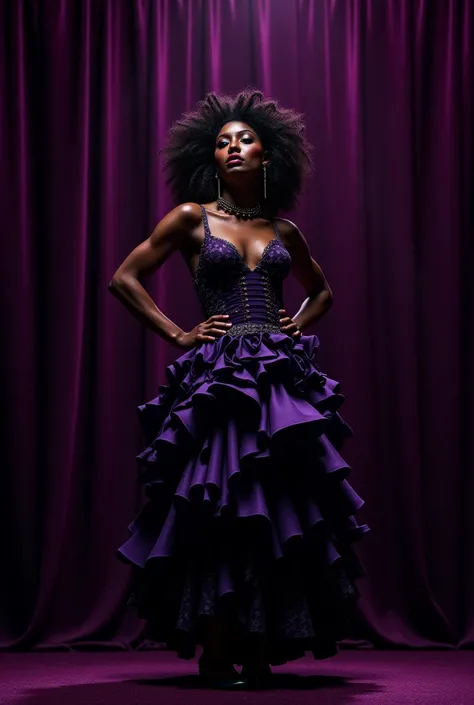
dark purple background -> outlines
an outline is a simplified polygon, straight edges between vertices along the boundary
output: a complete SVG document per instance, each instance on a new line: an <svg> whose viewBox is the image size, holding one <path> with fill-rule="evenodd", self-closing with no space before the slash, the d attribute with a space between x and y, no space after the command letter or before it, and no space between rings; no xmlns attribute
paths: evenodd
<svg viewBox="0 0 474 705"><path fill-rule="evenodd" d="M368 503L362 514L373 530L359 550L369 574L360 586L367 634L375 643L401 646L472 645L474 639L473 320L473 164L474 14L471 0L129 0L4 0L0 6L0 110L2 269L2 312L4 419L1 507L2 579L0 646L22 648L95 642L127 646L139 639L141 625L122 609L130 572L114 556L139 503L134 456L141 445L134 407L154 395L169 363L181 353L142 329L106 290L111 274L131 249L147 236L171 205L157 156L170 124L209 90L235 92L250 83L306 115L309 135L315 146L315 171L295 218L335 291L335 304L328 318L314 328L322 341L321 367L342 382L347 398L342 414L357 432L345 453L354 466L351 482ZM201 316L185 264L175 254L149 285L159 307L182 327L190 328ZM289 312L294 314L305 293L292 281L286 291Z"/></svg>

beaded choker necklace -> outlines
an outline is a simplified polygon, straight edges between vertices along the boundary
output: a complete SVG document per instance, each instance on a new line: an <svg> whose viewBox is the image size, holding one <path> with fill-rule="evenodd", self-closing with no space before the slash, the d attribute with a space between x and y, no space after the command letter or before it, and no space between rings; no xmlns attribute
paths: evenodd
<svg viewBox="0 0 474 705"><path fill-rule="evenodd" d="M255 206L251 208L240 207L230 203L220 196L217 200L217 209L220 209L226 212L239 218L246 219L253 219L259 217L261 214L261 207L259 203Z"/></svg>

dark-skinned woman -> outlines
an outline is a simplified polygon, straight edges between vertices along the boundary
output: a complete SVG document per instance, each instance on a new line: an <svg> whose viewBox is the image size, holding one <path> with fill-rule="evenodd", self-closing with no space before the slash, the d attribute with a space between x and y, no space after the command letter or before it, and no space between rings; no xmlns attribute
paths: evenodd
<svg viewBox="0 0 474 705"><path fill-rule="evenodd" d="M197 645L203 646L198 666L201 679L210 686L238 688L265 686L271 682L271 665L279 665L311 653L318 660L337 654L337 641L347 636L359 594L355 582L365 572L351 545L370 529L353 517L363 502L346 480L350 470L338 451L352 431L337 412L343 400L338 384L322 372L315 362L318 338L303 332L330 309L334 296L299 227L276 214L294 206L311 162L302 116L251 89L234 96L209 95L171 127L165 152L170 184L178 205L164 216L148 239L133 250L113 275L109 290L145 325L183 352L167 370L168 380L156 398L138 408L146 446L138 457L140 476L149 500L130 526L130 537L118 550L119 558L134 566L133 600L146 623L148 637L165 643L182 658L193 659ZM180 251L191 273L204 318L191 331L184 331L158 309L140 282L155 273L174 251ZM282 290L285 277L294 275L307 295L293 317L285 310Z"/></svg>

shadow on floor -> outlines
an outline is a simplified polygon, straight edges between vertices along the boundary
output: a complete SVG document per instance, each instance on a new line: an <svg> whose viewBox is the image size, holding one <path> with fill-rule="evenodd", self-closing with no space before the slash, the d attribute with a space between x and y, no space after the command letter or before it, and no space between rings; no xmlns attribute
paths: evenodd
<svg viewBox="0 0 474 705"><path fill-rule="evenodd" d="M138 702L142 705L157 705L157 687L166 688L166 694L162 690L159 696L165 696L167 705L182 705L183 690L187 690L186 703L202 703L202 692L206 690L206 705L216 705L222 702L220 691L203 686L195 674L162 678L125 680L120 682L79 684L72 686L51 687L33 691L27 691L17 695L12 702L25 705L86 705L92 702L96 705L128 705L132 702ZM235 696L240 698L239 693L246 692L246 705L255 702L261 704L262 700L278 704L278 692L299 691L298 705L349 705L365 694L378 693L386 690L376 684L368 682L358 682L342 677L318 675L301 676L290 674L275 674L271 688L262 691L238 690ZM230 692L226 698L232 697ZM194 698L191 691L195 691Z"/></svg>

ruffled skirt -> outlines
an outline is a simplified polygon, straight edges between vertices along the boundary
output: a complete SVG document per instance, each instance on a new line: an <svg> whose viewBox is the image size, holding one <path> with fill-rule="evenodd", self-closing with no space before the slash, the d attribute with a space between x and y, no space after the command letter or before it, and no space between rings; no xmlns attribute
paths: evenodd
<svg viewBox="0 0 474 705"><path fill-rule="evenodd" d="M364 502L346 480L351 470L338 451L352 431L337 412L343 400L338 383L321 373L314 360L318 345L317 336L301 336L299 342L284 334L264 332L234 337L226 335L212 343L205 343L187 352L167 368L168 385L160 385L158 397L138 408L147 446L138 457L140 477L148 496L148 502L129 527L130 537L118 550L118 557L134 566L131 602L147 622L147 637L166 643L182 658L193 658L197 644L202 642L206 617L214 616L226 623L232 644L233 663L241 663L251 634L266 635L270 650L270 664L281 664L311 651L316 659L337 654L337 641L348 636L358 594L355 580L365 572L351 545L370 529L353 518Z"/></svg>

